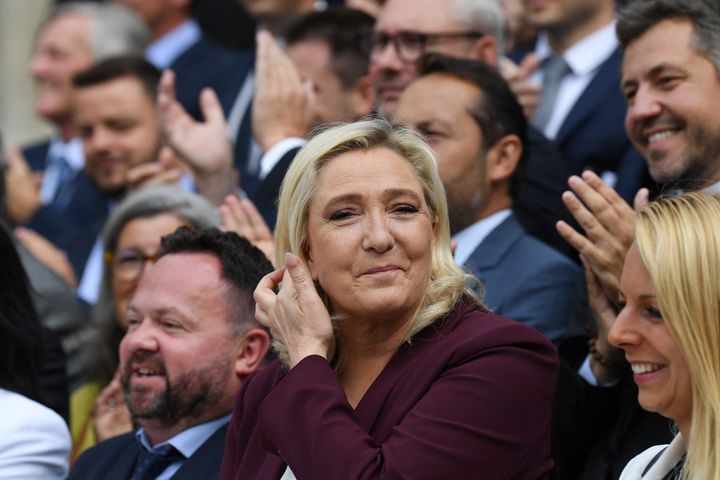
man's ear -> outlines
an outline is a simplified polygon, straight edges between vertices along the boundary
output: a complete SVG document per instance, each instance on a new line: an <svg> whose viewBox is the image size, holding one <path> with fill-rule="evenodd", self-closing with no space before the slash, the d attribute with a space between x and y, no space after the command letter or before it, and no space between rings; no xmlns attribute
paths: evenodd
<svg viewBox="0 0 720 480"><path fill-rule="evenodd" d="M491 66L497 66L499 54L499 49L496 37L487 34L477 39L472 43L469 55L470 58L481 61Z"/></svg>
<svg viewBox="0 0 720 480"><path fill-rule="evenodd" d="M510 134L503 137L490 148L487 155L486 171L489 180L495 183L506 181L510 178L517 167L520 158L522 154L522 143L519 137L514 134Z"/></svg>
<svg viewBox="0 0 720 480"><path fill-rule="evenodd" d="M242 335L241 344L239 347L237 357L235 361L235 373L241 379L246 377L261 367L270 346L270 338L268 333L264 330L258 327L253 327L247 331Z"/></svg>
<svg viewBox="0 0 720 480"><path fill-rule="evenodd" d="M356 119L372 114L374 108L375 98L372 79L369 74L358 79L348 93L350 111Z"/></svg>

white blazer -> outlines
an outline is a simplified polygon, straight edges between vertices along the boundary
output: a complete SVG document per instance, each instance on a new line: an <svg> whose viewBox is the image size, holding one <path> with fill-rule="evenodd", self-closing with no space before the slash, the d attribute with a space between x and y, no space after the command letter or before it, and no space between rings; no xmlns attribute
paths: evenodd
<svg viewBox="0 0 720 480"><path fill-rule="evenodd" d="M68 465L71 446L71 437L66 423L57 413L42 405L19 394L0 388L0 480L63 479L68 475Z"/></svg>
<svg viewBox="0 0 720 480"><path fill-rule="evenodd" d="M623 470L619 480L662 480L672 469L678 462L686 452L686 446L684 441L679 433L669 445L658 445L649 448L632 459ZM665 447L667 447L650 469L643 476L642 474L651 460Z"/></svg>

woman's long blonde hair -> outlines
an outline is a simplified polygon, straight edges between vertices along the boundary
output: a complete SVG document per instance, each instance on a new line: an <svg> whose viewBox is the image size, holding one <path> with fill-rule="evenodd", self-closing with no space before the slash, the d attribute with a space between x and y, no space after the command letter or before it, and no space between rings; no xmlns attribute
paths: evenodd
<svg viewBox="0 0 720 480"><path fill-rule="evenodd" d="M658 303L664 319L688 366L692 389L692 417L689 435L686 439L688 451L683 474L683 479L720 479L720 355L720 198L706 193L696 192L661 199L648 205L637 216L636 240L640 254L653 282Z"/></svg>
<svg viewBox="0 0 720 480"><path fill-rule="evenodd" d="M277 265L283 266L285 252L295 252L306 262L309 249L308 240L308 210L320 170L333 159L345 153L385 148L392 150L407 160L420 183L434 223L436 236L432 252L431 277L417 313L412 321L404 339L408 341L420 330L448 314L464 294L482 306L472 287L477 288L477 280L467 274L455 264L450 247L450 234L447 205L444 188L438 174L434 153L418 133L406 127L392 124L384 119L373 118L351 123L336 125L317 134L300 150L286 173L279 195L278 214L275 233ZM332 307L321 286L315 284L329 311L333 315ZM282 359L286 361L284 346L276 343L275 347Z"/></svg>

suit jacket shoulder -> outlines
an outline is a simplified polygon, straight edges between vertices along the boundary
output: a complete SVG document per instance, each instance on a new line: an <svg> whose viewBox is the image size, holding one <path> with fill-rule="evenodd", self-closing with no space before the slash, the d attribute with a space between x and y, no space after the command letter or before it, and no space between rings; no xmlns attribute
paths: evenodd
<svg viewBox="0 0 720 480"><path fill-rule="evenodd" d="M50 145L50 138L39 142L28 145L22 148L22 153L24 157L33 171L41 171L45 169Z"/></svg>
<svg viewBox="0 0 720 480"><path fill-rule="evenodd" d="M465 263L465 267L482 281L485 288L485 301L489 308L499 315L508 317L534 327L554 341L565 335L575 312L583 302L582 291L582 272L579 267L563 255L526 233L512 214L490 233L478 246Z"/></svg>
<svg viewBox="0 0 720 480"><path fill-rule="evenodd" d="M482 472L488 478L547 478L551 469L549 454L549 419L556 372L556 356L549 342L530 328L485 312L469 303L464 303L444 319L422 331L408 344L403 344L355 408L351 407L335 374L326 360L318 356L308 356L287 373L278 362L256 374L246 384L238 399L229 431L221 479L278 479L288 464L298 478L463 478L470 472Z"/></svg>
<svg viewBox="0 0 720 480"><path fill-rule="evenodd" d="M139 446L134 433L128 433L101 442L88 450L80 456L71 472L69 479L91 479L102 478L106 480L128 480L132 474L139 452ZM182 466L173 476L172 480L194 480L200 478L210 480L218 478L227 430L227 424L217 430L190 458L186 459Z"/></svg>
<svg viewBox="0 0 720 480"><path fill-rule="evenodd" d="M248 72L253 68L254 54L251 50L235 51L228 49L221 45L203 37L184 52L169 66L176 74L176 95L179 101L188 111L191 115L198 119L202 116L199 107L199 95L203 88L208 87L214 89L227 116Z"/></svg>

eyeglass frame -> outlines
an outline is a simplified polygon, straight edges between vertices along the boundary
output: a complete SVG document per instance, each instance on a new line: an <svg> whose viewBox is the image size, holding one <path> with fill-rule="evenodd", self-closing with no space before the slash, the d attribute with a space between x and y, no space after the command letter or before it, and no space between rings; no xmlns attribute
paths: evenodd
<svg viewBox="0 0 720 480"><path fill-rule="evenodd" d="M128 275L126 276L120 275L117 268L119 264L117 262L118 258L122 258L122 256L117 255L111 251L105 251L104 255L104 259L107 265L111 267L113 276L117 275L120 280L128 282L132 282L139 279L145 269L148 262L156 263L160 257L159 252L152 255L147 255L143 252L135 248L125 250L125 251L137 253L137 257L140 261L140 265L133 277Z"/></svg>
<svg viewBox="0 0 720 480"><path fill-rule="evenodd" d="M470 30L464 31L427 33L405 30L392 35L384 32L378 31L373 32L370 38L370 53L371 57L378 54L386 49L389 43L393 44L396 53L399 59L406 63L415 63L427 53L426 50L428 42L457 39L478 39L487 35L483 32ZM409 59L403 53L400 45L403 35L406 39L409 37L415 37L420 47L418 57ZM378 38L383 38L382 42L377 41Z"/></svg>

